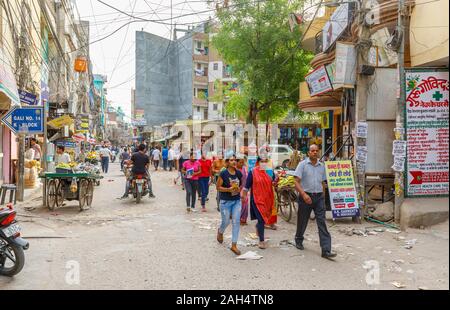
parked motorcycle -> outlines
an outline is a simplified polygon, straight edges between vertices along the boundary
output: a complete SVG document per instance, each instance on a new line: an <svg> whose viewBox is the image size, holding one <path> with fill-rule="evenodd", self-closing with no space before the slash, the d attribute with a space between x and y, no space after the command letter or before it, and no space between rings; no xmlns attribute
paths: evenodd
<svg viewBox="0 0 450 310"><path fill-rule="evenodd" d="M0 208L0 275L11 277L19 273L23 269L25 261L24 250L29 249L29 243L20 237L21 227L17 224L16 217L16 211L13 210L12 204L8 204L6 208Z"/></svg>

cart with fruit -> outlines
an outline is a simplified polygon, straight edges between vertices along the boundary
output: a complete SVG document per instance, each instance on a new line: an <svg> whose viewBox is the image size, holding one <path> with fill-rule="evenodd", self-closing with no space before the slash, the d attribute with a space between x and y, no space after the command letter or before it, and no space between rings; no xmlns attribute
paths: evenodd
<svg viewBox="0 0 450 310"><path fill-rule="evenodd" d="M91 207L94 193L94 187L97 181L103 177L97 174L83 170L82 164L69 163L71 164L59 164L56 168L56 172L46 172L40 175L40 178L44 179L45 183L46 206L52 211L62 206L65 200L71 201L74 200L78 200L80 210L82 211Z"/></svg>

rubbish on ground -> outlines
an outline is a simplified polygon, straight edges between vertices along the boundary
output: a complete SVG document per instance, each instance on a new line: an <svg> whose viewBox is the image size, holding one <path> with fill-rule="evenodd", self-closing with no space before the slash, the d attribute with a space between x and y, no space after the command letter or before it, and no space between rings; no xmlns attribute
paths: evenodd
<svg viewBox="0 0 450 310"><path fill-rule="evenodd" d="M399 241L402 241L406 239L404 236L397 236L393 238L397 240Z"/></svg>
<svg viewBox="0 0 450 310"><path fill-rule="evenodd" d="M256 233L248 233L248 236L252 239L256 239L254 240L258 239L258 235L257 237Z"/></svg>
<svg viewBox="0 0 450 310"><path fill-rule="evenodd" d="M417 240L418 239L413 239L405 241L405 245L403 247L406 249L412 249L415 244L416 244Z"/></svg>
<svg viewBox="0 0 450 310"><path fill-rule="evenodd" d="M247 237L245 239L247 242L245 244L246 247L253 246L257 246L258 244L258 242L254 240Z"/></svg>
<svg viewBox="0 0 450 310"><path fill-rule="evenodd" d="M367 236L367 234L361 230L355 230L354 228L353 233L353 234L361 236Z"/></svg>
<svg viewBox="0 0 450 310"><path fill-rule="evenodd" d="M279 242L279 245L283 247L288 246L295 246L295 242L293 241L287 240L283 240Z"/></svg>
<svg viewBox="0 0 450 310"><path fill-rule="evenodd" d="M148 229L147 232L152 232L152 229Z"/></svg>
<svg viewBox="0 0 450 310"><path fill-rule="evenodd" d="M404 264L405 262L405 261L401 259L397 259L393 261L394 263L399 264Z"/></svg>
<svg viewBox="0 0 450 310"><path fill-rule="evenodd" d="M317 269L312 269L312 272L315 272L316 270Z"/></svg>
<svg viewBox="0 0 450 310"><path fill-rule="evenodd" d="M385 231L392 233L399 234L402 232L400 230L392 229L388 229Z"/></svg>
<svg viewBox="0 0 450 310"><path fill-rule="evenodd" d="M378 235L378 232L374 231L370 231L366 234L371 235Z"/></svg>
<svg viewBox="0 0 450 310"><path fill-rule="evenodd" d="M375 228L374 231L377 232L384 232L387 231L383 228Z"/></svg>
<svg viewBox="0 0 450 310"><path fill-rule="evenodd" d="M395 281L396 282L391 282L391 284L397 288L404 288L407 286L399 282Z"/></svg>
<svg viewBox="0 0 450 310"><path fill-rule="evenodd" d="M236 257L236 259L241 260L258 260L264 257L256 253L258 252L249 251L245 253Z"/></svg>
<svg viewBox="0 0 450 310"><path fill-rule="evenodd" d="M383 253L387 254L391 254L393 252L389 250L383 250Z"/></svg>
<svg viewBox="0 0 450 310"><path fill-rule="evenodd" d="M406 272L410 274L414 274L414 270L408 269Z"/></svg>

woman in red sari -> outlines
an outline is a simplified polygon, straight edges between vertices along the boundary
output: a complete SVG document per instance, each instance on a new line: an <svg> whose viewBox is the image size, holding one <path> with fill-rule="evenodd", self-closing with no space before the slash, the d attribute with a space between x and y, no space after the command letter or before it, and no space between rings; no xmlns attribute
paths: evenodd
<svg viewBox="0 0 450 310"><path fill-rule="evenodd" d="M265 225L269 225L273 224L273 217L274 195L273 184L272 186L273 178L266 172L268 160L266 157L258 157L258 158L255 168L249 172L245 186L241 193L241 199L243 200L247 197L247 193L251 190L250 199L250 214L252 220L257 220L258 222L256 226L257 233L259 237L259 249L266 249L267 245L265 241L264 234Z"/></svg>

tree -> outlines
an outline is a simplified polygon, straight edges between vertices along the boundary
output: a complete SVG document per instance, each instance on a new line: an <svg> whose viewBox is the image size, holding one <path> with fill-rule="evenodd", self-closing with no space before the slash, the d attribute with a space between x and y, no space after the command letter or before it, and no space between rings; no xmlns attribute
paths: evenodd
<svg viewBox="0 0 450 310"><path fill-rule="evenodd" d="M241 87L241 93L232 95L227 106L227 112L240 116L246 115L248 121L257 126L258 120L271 121L285 117L290 110L297 109L299 83L303 80L309 69L309 63L314 55L299 48L299 41L301 37L301 30L297 27L292 33L289 28L288 18L290 13L298 11L302 4L302 0L271 0L267 1L257 0L235 0L226 8L219 9L217 15L220 24L218 32L213 38L212 42L226 63L231 65L233 70L233 76L237 78Z"/></svg>

